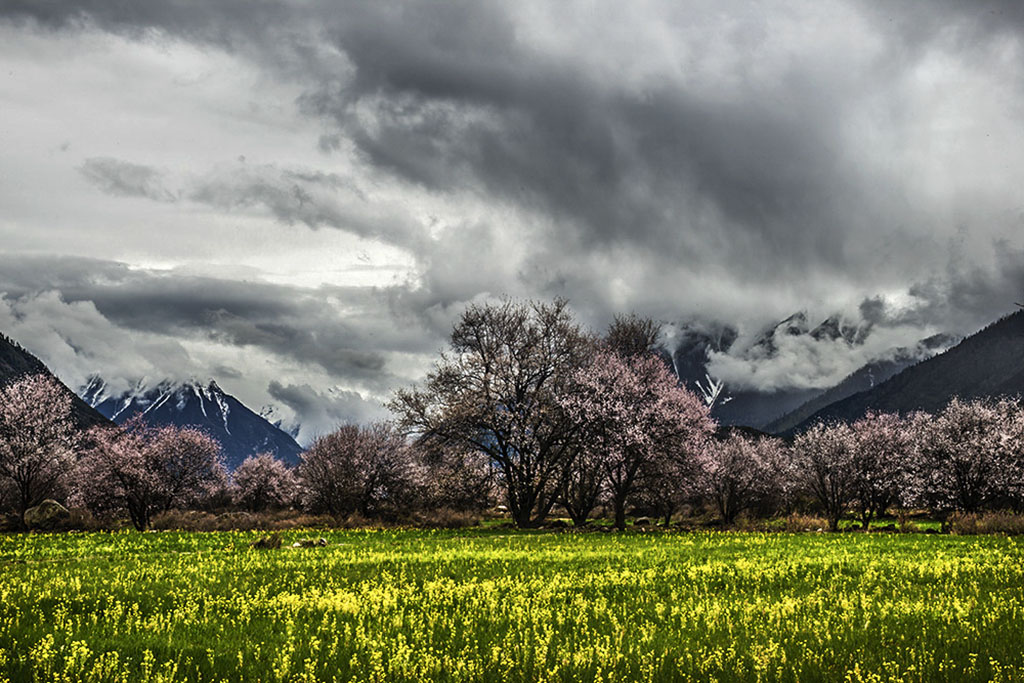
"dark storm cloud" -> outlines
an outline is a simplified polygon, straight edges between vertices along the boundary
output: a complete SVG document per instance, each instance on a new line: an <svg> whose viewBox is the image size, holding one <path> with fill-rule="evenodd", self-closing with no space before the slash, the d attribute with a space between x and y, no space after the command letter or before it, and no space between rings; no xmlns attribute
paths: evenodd
<svg viewBox="0 0 1024 683"><path fill-rule="evenodd" d="M908 287L909 305L895 306L885 303L878 298L868 298L861 305L861 311L867 319L890 325L902 325L923 326L941 321L948 329L973 331L977 326L1004 316L1015 309L1014 302L1020 301L1024 293L1024 250L1004 244L996 251L995 265L984 268L971 264L950 263L945 270L928 279L913 283Z"/></svg>
<svg viewBox="0 0 1024 683"><path fill-rule="evenodd" d="M287 15L286 8L279 3L260 0L236 0L231 2L197 3L181 0L157 3L136 3L129 0L84 0L71 3L60 0L3 0L0 4L0 12L14 19L33 21L47 27L59 29L77 29L86 25L97 24L105 29L141 35L148 29L159 29L188 38L230 44L234 31L231 25L241 25L251 20L253 27L276 17L279 21Z"/></svg>
<svg viewBox="0 0 1024 683"><path fill-rule="evenodd" d="M302 90L296 104L316 128L309 141L331 160L352 151L364 176L297 169L277 163L195 170L175 187L154 167L110 158L89 159L81 173L105 193L165 200L178 197L230 215L255 211L287 224L336 228L407 249L416 258L417 282L376 292L316 291L131 271L109 263L83 279L83 265L64 263L52 286L70 300L91 302L119 325L207 337L228 344L257 346L344 375L393 381L379 349L432 350L463 303L495 294L569 297L595 323L629 307L660 316L701 312L727 320L785 315L809 304L799 298L846 296L864 322L881 328L903 326L966 332L999 314L1022 283L1018 245L998 242L1022 234L1020 216L996 226L988 219L998 210L1020 206L1012 194L987 196L970 188L974 168L1011 163L1022 149L1018 138L993 151L973 138L957 137L965 151L942 158L930 143L912 147L915 136L928 140L965 118L968 137L1005 112L969 108L928 121L930 98L957 85L943 80L946 69L969 68L1005 87L1006 108L1020 105L1020 61L992 55L1022 36L1024 6L1016 2L758 3L608 4L604 24L593 19L595 5L531 5L464 2L282 4L269 2L0 2L0 13L56 30L103 29L137 40L177 39L223 48ZM494 211L432 231L412 208L381 205L362 189L378 181ZM776 374L780 377L819 355L829 377L844 368L816 345ZM342 318L319 303L324 296L355 297L359 313ZM607 41L609 24L635 22L639 29L627 42ZM958 224L979 232L966 246L949 239ZM544 22L559 27L547 43L530 31ZM937 77L928 59L947 57ZM276 388L298 406L301 396Z"/></svg>
<svg viewBox="0 0 1024 683"><path fill-rule="evenodd" d="M841 105L829 83L794 77L788 92L763 93L755 90L732 102L718 103L682 92L673 84L631 92L534 53L517 41L516 28L500 6L463 3L391 6L359 3L334 12L319 7L310 12L322 21L328 38L354 63L354 82L339 84L333 73L315 73L302 102L310 113L333 120L373 165L440 191L475 183L510 202L536 206L582 231L581 241L626 241L657 252L668 248L683 261L697 258L693 226L685 218L708 200L759 239L774 231L758 245L779 257L799 257L809 250L827 258L840 248L835 239L817 240L814 233L825 217L835 213L830 188L849 182L827 147L835 112ZM192 5L132 9L100 2L65 10L47 4L12 7L56 26L85 17L118 31L150 27L235 47L260 25L275 25L252 17L275 17L277 7L262 3L235 13L229 4L192 11ZM260 201L280 215L316 225L337 219L287 186L256 182L245 188L211 187L198 196L209 201ZM796 240L778 233L788 229Z"/></svg>
<svg viewBox="0 0 1024 683"><path fill-rule="evenodd" d="M770 90L753 85L741 97L715 98L713 93L688 93L671 81L634 90L531 53L492 6L412 5L399 12L380 5L372 21L339 24L330 35L356 66L356 82L338 90L320 89L302 100L317 116L332 117L374 164L436 190L480 183L489 195L542 210L563 225L556 239L563 244L574 237L588 248L621 241L653 253L671 253L681 265L705 257L709 238L692 219L709 202L735 229L753 237L764 261L795 261L809 256L838 262L844 238L836 230L822 236L822 228L856 199L861 184L841 163L834 148L842 105L842 71L794 73Z"/></svg>
<svg viewBox="0 0 1024 683"><path fill-rule="evenodd" d="M691 266L712 258L741 264L737 277L778 278L783 268L852 268L850 242L889 239L891 249L911 249L917 234L888 235L889 212L901 193L846 161L841 130L850 101L878 84L892 66L886 57L869 64L848 62L848 55L810 52L764 81L755 76L758 45L767 39L764 18L747 5L735 12L740 27L713 38L738 56L739 88L688 88L669 78L633 85L588 72L578 64L541 53L519 37L520 30L506 6L460 2L389 5L379 3L315 4L290 12L277 3L89 3L6 3L7 13L60 27L92 22L111 30L129 33L155 29L188 39L212 42L289 70L303 63L306 92L300 100L307 112L333 125L321 140L350 139L372 166L441 193L476 187L487 196L546 215L561 225L552 242L579 252L624 243L645 257ZM308 191L326 180L252 177L215 180L193 192L193 198L221 207L260 204L280 219L314 226L348 224L348 217ZM1021 12L1009 3L977 4L977 12L964 11L958 3L942 3L922 12L905 3L891 5L898 37L926 43L950 23L975 35L1008 30L1000 17L1016 18ZM703 2L665 14L663 22L669 30L715 20L715 10ZM354 70L350 78L322 56L325 42L343 52ZM906 49L894 40L885 57ZM870 13L882 22L887 12Z"/></svg>

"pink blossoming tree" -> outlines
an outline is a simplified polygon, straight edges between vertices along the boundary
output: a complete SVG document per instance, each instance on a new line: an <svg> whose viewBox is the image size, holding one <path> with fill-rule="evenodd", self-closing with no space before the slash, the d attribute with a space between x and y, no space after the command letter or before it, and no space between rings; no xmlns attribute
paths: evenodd
<svg viewBox="0 0 1024 683"><path fill-rule="evenodd" d="M180 428L172 426L155 427L146 425L140 416L121 427L95 427L89 433L91 447L79 463L75 475L76 496L95 513L126 512L137 529L146 530L156 513L198 504L227 485L227 475L220 458L220 447L217 441L199 429L188 427Z"/></svg>
<svg viewBox="0 0 1024 683"><path fill-rule="evenodd" d="M1007 399L996 401L988 400L964 401L954 398L939 415L917 414L912 422L918 459L915 484L911 493L919 504L927 505L940 512L956 510L971 512L1010 494L1015 487L1015 465L1013 456L1019 447L1020 430L1018 426L1020 407L1018 401Z"/></svg>
<svg viewBox="0 0 1024 683"><path fill-rule="evenodd" d="M304 507L312 511L340 515L357 512L363 515L378 514L387 509L408 508L415 498L420 477L415 457L403 434L387 421L364 426L346 425L332 433L318 438L302 456L297 472Z"/></svg>
<svg viewBox="0 0 1024 683"><path fill-rule="evenodd" d="M74 449L78 439L71 415L71 395L54 377L40 374L26 376L0 388L0 479L6 480L13 493L14 502L19 514L23 515L26 510L56 492L62 479L74 463Z"/></svg>
<svg viewBox="0 0 1024 683"><path fill-rule="evenodd" d="M855 458L856 448L852 429L844 423L830 424L817 424L795 438L793 449L795 473L800 484L818 501L828 520L830 531L836 531L840 520L855 499L856 491Z"/></svg>
<svg viewBox="0 0 1024 683"><path fill-rule="evenodd" d="M707 408L699 398L680 386L663 361L652 354L625 357L603 348L596 353L591 363L577 371L573 377L572 390L560 394L558 399L562 408L575 422L582 449L597 455L599 466L603 469L617 529L624 528L627 502L636 491L644 468L663 454L685 462L692 460L705 445L714 425Z"/></svg>
<svg viewBox="0 0 1024 683"><path fill-rule="evenodd" d="M871 520L882 514L891 506L901 503L905 495L913 486L912 470L913 438L909 425L896 414L871 412L851 425L853 452L851 464L853 469L853 494L854 502L864 530L868 531Z"/></svg>
<svg viewBox="0 0 1024 683"><path fill-rule="evenodd" d="M778 440L770 437L759 438L733 432L722 441L715 443L705 450L701 459L697 479L699 492L714 504L724 524L732 525L740 512L750 509L774 496L778 498L785 485L783 448Z"/></svg>
<svg viewBox="0 0 1024 683"><path fill-rule="evenodd" d="M261 511L270 508L280 508L289 506L295 499L297 491L297 484L293 472L285 463L270 453L261 453L246 458L233 473L231 490L233 502L238 505L252 511Z"/></svg>

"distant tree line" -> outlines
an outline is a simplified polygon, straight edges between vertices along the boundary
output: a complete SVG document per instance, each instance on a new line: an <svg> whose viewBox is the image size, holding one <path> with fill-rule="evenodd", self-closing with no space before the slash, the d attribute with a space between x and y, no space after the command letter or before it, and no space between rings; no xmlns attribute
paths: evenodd
<svg viewBox="0 0 1024 683"><path fill-rule="evenodd" d="M0 506L20 516L47 497L87 509L96 516L128 519L137 529L147 529L157 514L172 510L234 507L255 512L292 508L316 514L401 520L415 511L504 509L517 527L537 527L556 514L581 527L603 515L621 530L630 511L669 522L680 509L709 510L727 527L741 516L769 517L801 509L819 512L833 531L850 515L865 527L882 514L925 510L935 515L1024 506L1024 412L1018 399L953 400L939 414L870 414L854 423L817 424L790 442L742 430L717 430L706 403L682 386L656 348L658 325L633 315L617 318L602 337L582 329L565 302L507 302L469 306L454 328L449 346L420 385L396 392L390 405L396 420L362 426L348 425L315 440L294 470L269 454L252 455L230 476L223 467L217 442L196 428L152 427L140 420L78 432L72 427L70 396L53 378L29 375L0 389Z"/></svg>

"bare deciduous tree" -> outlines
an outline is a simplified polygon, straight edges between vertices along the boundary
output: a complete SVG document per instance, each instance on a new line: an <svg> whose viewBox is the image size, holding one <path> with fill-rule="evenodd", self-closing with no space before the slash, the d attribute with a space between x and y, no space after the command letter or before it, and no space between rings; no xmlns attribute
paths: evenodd
<svg viewBox="0 0 1024 683"><path fill-rule="evenodd" d="M641 317L634 313L627 315L617 315L609 328L604 341L605 346L614 353L623 357L647 356L656 346L661 326L652 319Z"/></svg>
<svg viewBox="0 0 1024 683"><path fill-rule="evenodd" d="M408 428L435 439L460 444L486 454L494 464L509 511L518 527L537 526L547 515L563 485L568 465L575 458L577 422L566 417L557 398L566 392L574 372L583 365L591 353L592 341L573 319L565 301L546 303L520 303L509 300L497 305L472 305L466 310L452 332L450 352L443 354L420 388L398 391L390 406Z"/></svg>

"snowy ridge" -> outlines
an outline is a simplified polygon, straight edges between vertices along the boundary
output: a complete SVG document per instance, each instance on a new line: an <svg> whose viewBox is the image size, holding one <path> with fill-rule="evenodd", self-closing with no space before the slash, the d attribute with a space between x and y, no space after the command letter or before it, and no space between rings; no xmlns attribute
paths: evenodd
<svg viewBox="0 0 1024 683"><path fill-rule="evenodd" d="M270 452L290 463L296 463L301 450L293 437L222 390L215 381L203 382L192 380L185 382L162 381L154 384L144 379L134 383L129 390L117 395L103 379L93 376L79 392L82 398L99 412L118 423L122 423L140 414L147 423L158 425L193 426L201 428L220 442L228 467L233 470L247 456L262 452Z"/></svg>

